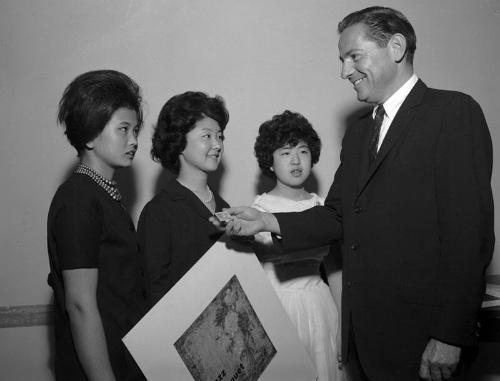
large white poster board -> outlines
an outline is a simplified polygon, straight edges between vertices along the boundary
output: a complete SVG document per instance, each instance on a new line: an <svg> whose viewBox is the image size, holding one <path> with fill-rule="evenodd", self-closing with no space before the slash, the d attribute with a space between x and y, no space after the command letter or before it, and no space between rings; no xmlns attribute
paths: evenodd
<svg viewBox="0 0 500 381"><path fill-rule="evenodd" d="M235 244L218 241L146 315L123 339L125 344L149 381L163 380L187 381L208 379L212 381L256 380L273 381L314 381L316 377L313 365L298 337L296 330L289 319L255 255L244 251Z"/></svg>

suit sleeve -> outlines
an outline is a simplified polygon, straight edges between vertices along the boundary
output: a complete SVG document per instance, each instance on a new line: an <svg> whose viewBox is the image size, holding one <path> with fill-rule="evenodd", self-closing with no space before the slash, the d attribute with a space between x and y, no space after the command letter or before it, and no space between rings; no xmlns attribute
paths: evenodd
<svg viewBox="0 0 500 381"><path fill-rule="evenodd" d="M494 241L493 214L493 200L490 182L492 170L492 146L491 139L484 116L478 104L468 96L461 95L454 98L444 109L444 117L436 152L436 187L440 242L440 253L437 286L437 306L432 322L431 337L453 344L464 346L474 344L477 338L477 318L484 292L484 272L492 257Z"/></svg>
<svg viewBox="0 0 500 381"><path fill-rule="evenodd" d="M282 251L286 252L304 250L328 245L337 240L340 240L342 233L342 205L341 196L343 177L343 148L340 156L341 162L335 174L334 179L323 206L316 206L301 212L287 213L274 213L280 226ZM343 147L345 143L349 138L349 130L347 130L343 140Z"/></svg>
<svg viewBox="0 0 500 381"><path fill-rule="evenodd" d="M165 213L161 207L148 203L144 208L141 214L138 225L138 239L141 253L146 258L149 282L151 290L151 295L152 303L155 304L164 296L168 288L168 283L171 266L171 225L169 217L170 213Z"/></svg>

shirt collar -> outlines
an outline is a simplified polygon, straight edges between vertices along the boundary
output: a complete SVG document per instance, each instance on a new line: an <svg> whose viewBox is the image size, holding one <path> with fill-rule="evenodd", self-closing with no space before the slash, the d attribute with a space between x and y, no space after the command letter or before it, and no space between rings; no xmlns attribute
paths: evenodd
<svg viewBox="0 0 500 381"><path fill-rule="evenodd" d="M402 104L417 82L418 78L416 74L413 74L397 91L386 100L383 104L385 111L386 116L391 120L393 120L397 112ZM378 105L373 108L372 117L374 117L377 109Z"/></svg>

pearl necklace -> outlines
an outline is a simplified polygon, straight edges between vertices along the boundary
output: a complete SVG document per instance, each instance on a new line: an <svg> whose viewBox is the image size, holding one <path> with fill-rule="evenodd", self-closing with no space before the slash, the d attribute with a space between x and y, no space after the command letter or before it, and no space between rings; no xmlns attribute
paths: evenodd
<svg viewBox="0 0 500 381"><path fill-rule="evenodd" d="M210 203L213 199L213 194L209 187L208 186L207 184L207 189L209 193L209 198L206 200L200 200L205 203Z"/></svg>
<svg viewBox="0 0 500 381"><path fill-rule="evenodd" d="M200 196L200 193L197 191L188 186L178 179L177 180L178 182L185 187L195 194L204 204L207 204L207 206L211 212L213 208L210 205L213 199L214 198L213 193L208 186L207 184L206 187L206 188L209 194L209 196L207 200L203 200ZM212 214L214 212L213 210Z"/></svg>
<svg viewBox="0 0 500 381"><path fill-rule="evenodd" d="M88 176L109 194L112 199L120 203L122 197L117 187L116 181L107 179L105 178L97 172L92 169L84 164L79 164L74 171L74 173L84 174Z"/></svg>

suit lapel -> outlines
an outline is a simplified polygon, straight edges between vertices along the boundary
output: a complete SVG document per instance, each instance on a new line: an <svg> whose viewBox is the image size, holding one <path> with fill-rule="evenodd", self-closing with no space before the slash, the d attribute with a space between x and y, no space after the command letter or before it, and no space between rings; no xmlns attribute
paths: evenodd
<svg viewBox="0 0 500 381"><path fill-rule="evenodd" d="M368 154L369 146L370 142L371 132L373 128L373 122L371 111L364 120L363 118L362 124L359 129L361 136L360 140L359 155L359 172L357 188L358 192L359 193L366 182L366 177L369 170L369 158Z"/></svg>
<svg viewBox="0 0 500 381"><path fill-rule="evenodd" d="M413 124L418 109L417 107L423 100L427 87L421 80L419 79L399 109L386 135L375 160L367 171L368 164L365 164L366 168L360 167L360 180L358 184L358 190L357 196L358 198L370 180L376 173L381 164L386 158L388 154L395 145L404 132L408 130ZM368 160L368 159L367 154L361 156L366 158L360 161ZM368 132L363 140L367 140ZM368 148L363 146L367 153Z"/></svg>

